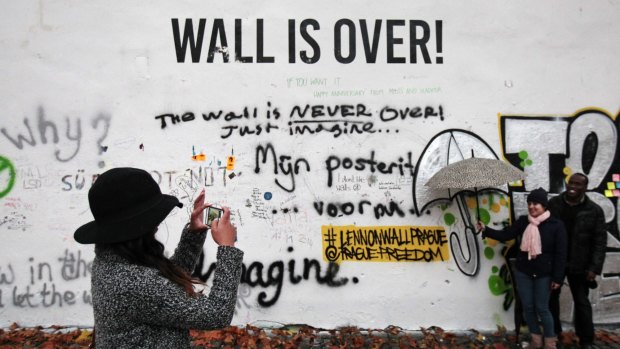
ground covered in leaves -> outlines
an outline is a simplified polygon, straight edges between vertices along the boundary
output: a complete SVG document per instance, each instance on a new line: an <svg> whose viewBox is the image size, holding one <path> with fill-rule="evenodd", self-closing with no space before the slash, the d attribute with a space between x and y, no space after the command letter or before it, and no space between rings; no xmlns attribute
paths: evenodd
<svg viewBox="0 0 620 349"><path fill-rule="evenodd" d="M214 331L191 331L192 348L231 348L252 349L327 348L331 349L362 348L390 349L423 348L441 349L446 348L480 348L499 349L520 348L519 342L526 340L527 334L518 339L514 333L501 328L492 333L484 333L474 330L452 333L437 327L423 328L418 331L405 331L397 327L391 326L384 329L360 329L356 327L345 327L331 330L319 329L303 325L290 325L275 329L264 329L248 325L244 327L231 327ZM20 328L16 323L6 330L0 329L0 349L17 348L88 348L92 341L92 331L88 329L81 329L57 327ZM597 330L595 344L600 348L620 348L620 338L617 331ZM568 332L561 340L564 348L577 348L577 339L573 332Z"/></svg>

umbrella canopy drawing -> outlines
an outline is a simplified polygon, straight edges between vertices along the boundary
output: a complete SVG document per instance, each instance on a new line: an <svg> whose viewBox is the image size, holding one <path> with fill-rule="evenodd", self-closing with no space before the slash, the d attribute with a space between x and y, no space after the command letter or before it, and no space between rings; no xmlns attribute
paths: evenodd
<svg viewBox="0 0 620 349"><path fill-rule="evenodd" d="M477 220L479 216L478 188L496 187L511 182L524 179L525 173L506 162L497 159L472 157L448 165L435 173L425 185L432 188L439 189L457 189L455 195L472 188L476 199L476 206Z"/></svg>
<svg viewBox="0 0 620 349"><path fill-rule="evenodd" d="M475 158L484 158L497 159L497 156L489 145L481 138L475 134L466 130L452 129L448 129L436 135L428 142L419 159L415 167L413 188L412 189L414 208L417 215L421 216L428 207L434 204L442 202L449 202L454 199L458 192L444 188L439 189L426 186L426 183L437 173L449 165L471 157L472 150ZM505 182L503 186L496 186L491 190L500 192L509 195L507 186ZM485 191L486 187L478 186L479 192Z"/></svg>
<svg viewBox="0 0 620 349"><path fill-rule="evenodd" d="M458 129L447 129L434 136L427 144L416 165L412 189L412 193L415 213L420 216L433 204L452 202L456 202L461 219L457 221L450 226L449 240L451 251L457 266L462 273L468 276L476 276L480 266L480 251L478 239L475 230L475 221L471 216L465 197L466 192L475 187L479 193L489 191L500 192L509 196L507 182L497 186L488 187L481 185L469 188L434 188L425 185L435 174L450 165L472 157L497 160L497 156L489 145L481 138L470 131Z"/></svg>

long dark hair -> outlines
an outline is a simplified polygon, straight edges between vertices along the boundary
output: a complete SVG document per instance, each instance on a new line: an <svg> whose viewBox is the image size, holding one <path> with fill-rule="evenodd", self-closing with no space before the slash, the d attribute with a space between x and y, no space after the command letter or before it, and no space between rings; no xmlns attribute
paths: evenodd
<svg viewBox="0 0 620 349"><path fill-rule="evenodd" d="M195 295L197 294L193 287L194 284L203 284L200 280L192 278L188 273L168 259L164 254L165 246L155 238L156 229L136 239L105 245L107 248L111 249L114 253L123 257L132 263L158 269L162 276L179 285L190 295Z"/></svg>

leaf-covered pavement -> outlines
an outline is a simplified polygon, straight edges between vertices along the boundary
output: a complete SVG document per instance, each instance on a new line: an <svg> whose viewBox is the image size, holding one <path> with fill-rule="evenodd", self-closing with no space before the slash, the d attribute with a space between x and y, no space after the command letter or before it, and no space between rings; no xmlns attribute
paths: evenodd
<svg viewBox="0 0 620 349"><path fill-rule="evenodd" d="M229 327L221 330L209 331L191 331L192 348L225 348L258 349L327 348L331 349L362 348L389 349L426 348L438 349L451 348L464 348L505 349L520 348L519 342L527 339L525 334L518 341L514 333L501 328L492 333L483 333L473 329L456 333L443 330L438 327L422 328L418 331L405 331L392 325L384 329L362 329L355 327L344 327L336 329L319 329L303 325L290 325L275 329L264 329L249 325L245 327ZM54 326L50 327L22 328L14 323L9 329L0 330L0 349L17 348L88 348L92 341L92 331L88 329L79 329ZM595 343L600 349L607 348L620 349L620 338L617 331L597 330ZM567 332L561 339L562 348L577 348L577 339L573 332Z"/></svg>

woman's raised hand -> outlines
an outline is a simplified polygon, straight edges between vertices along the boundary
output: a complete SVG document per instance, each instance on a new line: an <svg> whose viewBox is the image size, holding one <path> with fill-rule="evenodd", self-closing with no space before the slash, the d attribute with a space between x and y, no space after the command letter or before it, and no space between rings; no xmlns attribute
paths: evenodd
<svg viewBox="0 0 620 349"><path fill-rule="evenodd" d="M213 240L219 245L228 246L234 246L236 240L237 230L235 226L231 223L230 218L230 209L227 207L223 207L223 214L221 219L217 219L212 222L211 227Z"/></svg>
<svg viewBox="0 0 620 349"><path fill-rule="evenodd" d="M204 212L205 208L211 204L205 204L204 199L205 201L205 189L202 189L200 193L194 202L193 209L190 219L189 231L199 233L204 231L208 229L208 226L204 222Z"/></svg>

